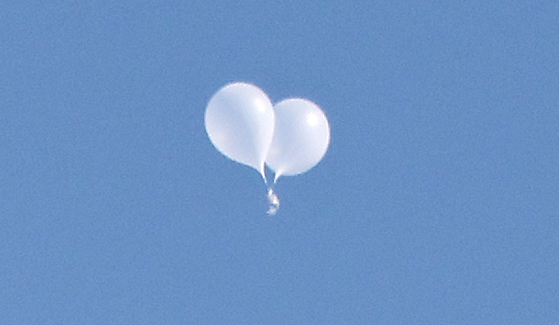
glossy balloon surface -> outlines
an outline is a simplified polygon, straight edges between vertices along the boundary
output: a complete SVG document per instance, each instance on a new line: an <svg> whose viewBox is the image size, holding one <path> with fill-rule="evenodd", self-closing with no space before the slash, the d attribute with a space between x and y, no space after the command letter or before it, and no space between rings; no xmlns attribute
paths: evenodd
<svg viewBox="0 0 559 325"><path fill-rule="evenodd" d="M264 163L273 137L275 120L273 106L266 94L259 87L246 83L238 82L227 85L219 90L210 100L207 106L205 114L205 125L206 131L213 145L223 154L233 160L252 167L258 171L264 178Z"/></svg>
<svg viewBox="0 0 559 325"><path fill-rule="evenodd" d="M284 175L296 175L307 171L314 167L322 159L326 152L330 141L330 129L328 121L322 110L314 103L305 99L295 98L281 101L274 106L276 116L274 137L265 163L275 172L275 180Z"/></svg>

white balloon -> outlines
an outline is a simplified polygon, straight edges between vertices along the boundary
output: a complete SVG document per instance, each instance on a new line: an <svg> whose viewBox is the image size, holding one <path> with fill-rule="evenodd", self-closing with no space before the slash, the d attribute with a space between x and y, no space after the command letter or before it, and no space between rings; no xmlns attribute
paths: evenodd
<svg viewBox="0 0 559 325"><path fill-rule="evenodd" d="M275 114L276 115L274 137L265 163L275 172L275 176L274 183L281 175L291 176L306 172L318 164L325 154L329 145L330 139L330 129L328 121L322 110L314 103L305 99L295 98L281 101L274 106Z"/></svg>
<svg viewBox="0 0 559 325"><path fill-rule="evenodd" d="M273 105L266 94L259 87L246 83L238 82L226 85L213 95L207 106L205 114L205 125L206 131L213 145L223 154L233 160L251 167L257 170L265 180L264 163L273 137L275 120Z"/></svg>

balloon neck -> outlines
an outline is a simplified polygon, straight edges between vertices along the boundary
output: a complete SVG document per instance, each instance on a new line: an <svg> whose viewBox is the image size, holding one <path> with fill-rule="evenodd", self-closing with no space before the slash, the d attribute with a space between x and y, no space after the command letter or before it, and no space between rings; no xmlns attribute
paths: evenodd
<svg viewBox="0 0 559 325"><path fill-rule="evenodd" d="M267 186L269 185L266 177L264 168L262 167L260 170L260 174L262 177L264 181Z"/></svg>

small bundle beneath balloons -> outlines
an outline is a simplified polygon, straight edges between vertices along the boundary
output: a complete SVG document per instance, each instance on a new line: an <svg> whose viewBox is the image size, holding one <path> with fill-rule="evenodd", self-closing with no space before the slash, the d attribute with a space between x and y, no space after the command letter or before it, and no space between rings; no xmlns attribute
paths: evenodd
<svg viewBox="0 0 559 325"><path fill-rule="evenodd" d="M306 99L298 98L285 99L273 105L264 91L252 84L241 82L235 82L225 86L212 96L207 106L205 114L205 127L212 144L225 156L239 163L250 166L259 172L268 187L269 214L275 214L279 208L279 199L272 189L280 176L291 176L303 173L317 165L326 153L330 140L330 127L324 112L314 103ZM271 185L267 181L265 173L265 164L274 172L274 179Z"/></svg>

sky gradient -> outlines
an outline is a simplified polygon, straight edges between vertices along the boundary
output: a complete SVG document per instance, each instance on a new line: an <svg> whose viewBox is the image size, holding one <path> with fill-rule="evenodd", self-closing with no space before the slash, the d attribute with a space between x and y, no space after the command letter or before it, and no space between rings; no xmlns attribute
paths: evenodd
<svg viewBox="0 0 559 325"><path fill-rule="evenodd" d="M52 1L15 1L1 5L0 18L0 317L5 324L550 324L559 322L559 36L559 4L555 1L470 1L465 3L438 1L239 1L227 4L220 1ZM279 178L276 191L283 203L279 212L271 218L266 212L266 187L257 171L224 158L212 145L204 129L204 110L210 98L219 88L235 80L255 83L276 102L289 97L306 97L320 106L329 118L332 139L326 156L316 167L303 175Z"/></svg>

